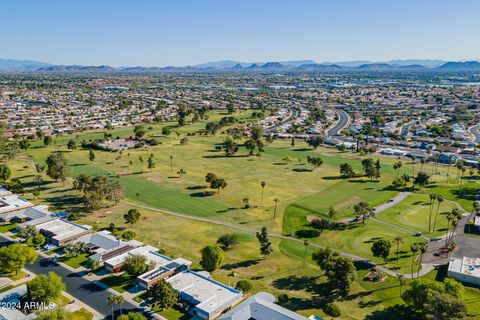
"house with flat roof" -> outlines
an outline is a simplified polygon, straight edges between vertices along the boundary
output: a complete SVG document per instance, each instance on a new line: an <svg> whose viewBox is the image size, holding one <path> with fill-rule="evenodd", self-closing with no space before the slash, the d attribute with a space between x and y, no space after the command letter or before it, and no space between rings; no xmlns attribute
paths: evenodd
<svg viewBox="0 0 480 320"><path fill-rule="evenodd" d="M191 306L190 314L196 319L204 319L208 320L216 318L227 309L237 304L241 299L243 295L241 291L235 289L213 280L203 273L209 274L205 272L195 272L190 270L186 270L171 277L167 280L178 293L181 301Z"/></svg>
<svg viewBox="0 0 480 320"><path fill-rule="evenodd" d="M136 282L142 287L146 289L163 279L166 279L178 273L186 270L192 265L191 261L181 258L177 258L173 260L169 259L167 263L158 266L152 270L150 270L141 275L137 277Z"/></svg>
<svg viewBox="0 0 480 320"><path fill-rule="evenodd" d="M480 258L462 257L464 258L452 258L449 263L447 274L448 276L457 280L461 282L468 283L476 285L480 285Z"/></svg>
<svg viewBox="0 0 480 320"><path fill-rule="evenodd" d="M15 221L19 222L33 220L43 218L54 214L48 210L48 206L44 205L38 205L32 207L24 208L19 210L13 211L1 216L0 219L3 221Z"/></svg>
<svg viewBox="0 0 480 320"><path fill-rule="evenodd" d="M259 320L307 320L310 319L285 308L274 303L275 301L275 297L269 293L261 292L250 297L242 302L220 317L219 320L248 320L252 319Z"/></svg>
<svg viewBox="0 0 480 320"><path fill-rule="evenodd" d="M15 194L9 192L4 189L0 189L0 191L4 194L0 196L0 218L5 222L4 217L11 212L35 206L31 202Z"/></svg>
<svg viewBox="0 0 480 320"><path fill-rule="evenodd" d="M120 239L114 236L108 230L103 230L98 232L86 234L74 240L73 243L81 242L85 243L87 249L90 254L95 254L111 250L125 245L125 243Z"/></svg>
<svg viewBox="0 0 480 320"><path fill-rule="evenodd" d="M155 247L147 245L147 246L133 248L120 254L110 258L104 261L104 265L106 269L112 272L119 272L128 257L136 255L140 255L145 257L147 264L152 264L156 266L165 265L169 263L171 259L158 253L159 249Z"/></svg>
<svg viewBox="0 0 480 320"><path fill-rule="evenodd" d="M47 239L47 241L51 243L59 246L83 236L92 232L92 227L85 225L80 225L64 219L58 218L53 218L55 219L48 220L42 223L36 224L35 227L39 233L43 234Z"/></svg>

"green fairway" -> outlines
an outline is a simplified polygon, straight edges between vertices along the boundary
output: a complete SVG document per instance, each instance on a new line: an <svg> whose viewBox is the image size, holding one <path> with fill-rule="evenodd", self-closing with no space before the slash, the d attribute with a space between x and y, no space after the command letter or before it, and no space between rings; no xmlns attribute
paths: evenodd
<svg viewBox="0 0 480 320"><path fill-rule="evenodd" d="M436 232L428 233L428 229L430 212L430 201L428 196L424 195L411 195L401 202L387 210L376 215L377 219L401 226L413 231L421 232L426 236L431 237L435 237L446 233L447 221L446 216L457 206L449 201L444 201L440 204L440 208L437 220ZM438 202L435 202L432 212L432 230L438 205Z"/></svg>

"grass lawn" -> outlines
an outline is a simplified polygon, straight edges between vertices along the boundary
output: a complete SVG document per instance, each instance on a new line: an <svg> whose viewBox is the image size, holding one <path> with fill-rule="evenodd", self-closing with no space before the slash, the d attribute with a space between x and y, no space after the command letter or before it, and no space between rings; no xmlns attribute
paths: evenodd
<svg viewBox="0 0 480 320"><path fill-rule="evenodd" d="M17 223L4 223L0 224L0 233L4 233L11 232L15 230L17 226Z"/></svg>
<svg viewBox="0 0 480 320"><path fill-rule="evenodd" d="M122 293L131 288L136 277L130 275L126 273L124 273L120 275L113 274L103 278L99 281L101 282L117 291L117 292Z"/></svg>
<svg viewBox="0 0 480 320"><path fill-rule="evenodd" d="M71 320L92 320L93 318L93 314L89 311L84 308L82 308L75 311L71 314Z"/></svg>
<svg viewBox="0 0 480 320"><path fill-rule="evenodd" d="M154 312L158 312L161 315L167 319L172 320L187 320L191 318L192 317L188 315L183 312L177 308L171 308L161 311L159 311L154 308L152 309Z"/></svg>
<svg viewBox="0 0 480 320"><path fill-rule="evenodd" d="M376 215L377 219L401 226L410 230L422 232L426 236L431 237L435 237L446 233L447 221L446 216L457 206L451 202L447 201L443 201L440 205L439 210L439 214L437 219L436 232L432 233L428 233L428 229L430 210L430 201L428 196L424 195L411 195L401 202L387 210ZM432 214L432 229L434 223L438 202L436 202L433 207Z"/></svg>
<svg viewBox="0 0 480 320"><path fill-rule="evenodd" d="M62 307L67 305L71 303L71 299L68 298L63 295L61 295L56 299L55 303L58 306Z"/></svg>
<svg viewBox="0 0 480 320"><path fill-rule="evenodd" d="M26 273L21 270L19 270L17 274L14 272L5 273L4 276L9 278L14 281L22 279L26 277L27 275Z"/></svg>
<svg viewBox="0 0 480 320"><path fill-rule="evenodd" d="M86 253L82 253L75 257L71 256L72 257L64 256L59 258L60 261L75 269L76 269L84 265L88 260L88 254Z"/></svg>

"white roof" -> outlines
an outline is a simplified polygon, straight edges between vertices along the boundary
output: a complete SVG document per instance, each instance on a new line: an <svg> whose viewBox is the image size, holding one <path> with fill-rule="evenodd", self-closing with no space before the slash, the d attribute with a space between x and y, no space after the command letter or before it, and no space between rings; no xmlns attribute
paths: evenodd
<svg viewBox="0 0 480 320"><path fill-rule="evenodd" d="M69 221L57 218L40 224L36 225L37 230L43 230L49 232L53 234L52 238L58 241L62 241L63 240L84 232L90 229L90 226L83 226L73 223Z"/></svg>
<svg viewBox="0 0 480 320"><path fill-rule="evenodd" d="M124 263L127 257L135 255L141 255L145 257L147 261L147 264L153 262L157 266L164 265L171 261L169 258L159 254L157 252L159 249L155 247L147 245L148 246L138 247L133 249L129 251L117 256L105 261L108 264L112 266L116 266L120 264Z"/></svg>
<svg viewBox="0 0 480 320"><path fill-rule="evenodd" d="M97 252L101 252L122 246L124 245L124 242L120 239L114 236L108 230L103 230L98 232L90 234L87 234L76 239L74 242L82 242L88 245L90 245L100 248L95 251Z"/></svg>
<svg viewBox="0 0 480 320"><path fill-rule="evenodd" d="M449 264L448 272L463 274L472 277L480 278L480 258L462 257L464 258L452 258Z"/></svg>
<svg viewBox="0 0 480 320"><path fill-rule="evenodd" d="M48 206L44 205L40 205L32 207L22 209L16 211L10 212L3 217L3 219L8 220L10 220L14 218L18 218L23 219L27 218L31 220L42 218L46 216L50 216L52 213L48 210Z"/></svg>
<svg viewBox="0 0 480 320"><path fill-rule="evenodd" d="M171 277L167 280L172 286L177 291L182 295L186 295L199 302L195 307L196 309L200 309L210 314L217 314L233 304L241 298L242 294L241 292L190 270L187 270Z"/></svg>
<svg viewBox="0 0 480 320"><path fill-rule="evenodd" d="M307 318L292 311L278 305L274 303L275 297L268 293L260 292L247 299L222 316L219 320L247 320L251 319L262 320L307 320Z"/></svg>
<svg viewBox="0 0 480 320"><path fill-rule="evenodd" d="M7 195L0 196L0 214L7 213L11 211L18 210L24 208L32 207L33 205L31 202L14 194L5 194Z"/></svg>

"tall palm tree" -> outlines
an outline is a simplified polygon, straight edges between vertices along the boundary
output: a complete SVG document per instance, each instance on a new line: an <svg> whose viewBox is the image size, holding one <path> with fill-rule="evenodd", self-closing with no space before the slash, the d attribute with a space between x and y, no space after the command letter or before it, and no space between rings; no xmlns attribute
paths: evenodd
<svg viewBox="0 0 480 320"><path fill-rule="evenodd" d="M122 315L123 304L125 303L125 298L121 295L117 296L116 297L116 304L120 305L120 315Z"/></svg>
<svg viewBox="0 0 480 320"><path fill-rule="evenodd" d="M462 191L462 186L464 178L464 176L466 169L467 168L463 167L461 168L462 176L460 178L460 182L459 189L460 193L464 193Z"/></svg>
<svg viewBox="0 0 480 320"><path fill-rule="evenodd" d="M266 185L266 182L265 181L261 181L261 186L262 190L261 197L261 205L263 208L264 193L264 189Z"/></svg>
<svg viewBox="0 0 480 320"><path fill-rule="evenodd" d="M401 237L397 236L396 238L395 236L394 242L396 245L396 259L398 262L399 258L399 245L403 242Z"/></svg>
<svg viewBox="0 0 480 320"><path fill-rule="evenodd" d="M439 212L439 209L441 204L444 200L442 196L441 195L437 195L437 208L435 217L434 222L433 228L432 232L435 232L437 220Z"/></svg>
<svg viewBox="0 0 480 320"><path fill-rule="evenodd" d="M416 156L414 155L412 155L412 176L415 176L415 172Z"/></svg>
<svg viewBox="0 0 480 320"><path fill-rule="evenodd" d="M171 155L169 156L170 162L170 166L172 172L173 170L173 155Z"/></svg>
<svg viewBox="0 0 480 320"><path fill-rule="evenodd" d="M469 218L467 222L468 227L468 231L470 234L471 230L471 225L470 221L473 217L474 220L474 215L476 215L480 210L480 203L476 201L473 204L473 208Z"/></svg>
<svg viewBox="0 0 480 320"><path fill-rule="evenodd" d="M406 283L407 282L403 274L399 274L398 273L397 278L399 282L400 288L400 296L402 295L403 287Z"/></svg>
<svg viewBox="0 0 480 320"><path fill-rule="evenodd" d="M426 161L424 160L426 159L421 158L423 159L420 159L421 164L420 171L423 171L423 167Z"/></svg>
<svg viewBox="0 0 480 320"><path fill-rule="evenodd" d="M413 269L415 260L415 255L418 251L419 249L418 245L414 243L410 246L410 250L412 253L411 270L411 277L413 278L414 273Z"/></svg>
<svg viewBox="0 0 480 320"><path fill-rule="evenodd" d="M111 316L112 320L114 319L114 305L115 305L117 300L116 295L115 295L112 294L107 297L107 302L109 306L110 304L112 312Z"/></svg>
<svg viewBox="0 0 480 320"><path fill-rule="evenodd" d="M445 247L449 246L448 245L449 238L450 232L450 222L455 219L456 215L453 213L456 208L452 210L452 213L449 213L447 216L447 233L445 239Z"/></svg>
<svg viewBox="0 0 480 320"><path fill-rule="evenodd" d="M432 218L433 208L435 201L437 198L437 194L430 194L429 196L430 200L429 211L429 227L428 232L431 232L431 226Z"/></svg>
<svg viewBox="0 0 480 320"><path fill-rule="evenodd" d="M420 251L420 255L419 266L417 272L417 277L418 279L419 275L423 258L423 255L426 253L427 249L427 244L425 243L421 243L419 246Z"/></svg>
<svg viewBox="0 0 480 320"><path fill-rule="evenodd" d="M304 240L304 245L305 249L304 256L303 266L307 265L306 264L306 260L308 249L309 244L309 240L307 239Z"/></svg>
<svg viewBox="0 0 480 320"><path fill-rule="evenodd" d="M276 217L277 205L279 201L280 203L279 199L276 198L272 201L274 201L274 214L273 219L275 220Z"/></svg>

